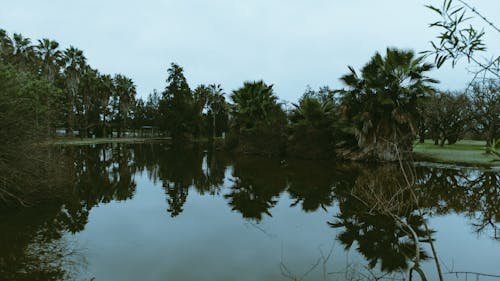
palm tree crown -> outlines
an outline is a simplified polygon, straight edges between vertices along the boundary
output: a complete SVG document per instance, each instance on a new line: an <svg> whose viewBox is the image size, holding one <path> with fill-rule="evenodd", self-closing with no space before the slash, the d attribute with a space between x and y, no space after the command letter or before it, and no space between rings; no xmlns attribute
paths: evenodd
<svg viewBox="0 0 500 281"><path fill-rule="evenodd" d="M232 92L231 99L233 100L234 104L232 111L234 117L237 124L241 127L251 128L259 122L269 123L271 120L271 115L281 108L277 102L277 98L274 94L273 89L273 85L267 85L262 81L258 81L254 82L244 82L244 86Z"/></svg>
<svg viewBox="0 0 500 281"><path fill-rule="evenodd" d="M417 108L418 100L434 90L430 85L438 81L427 77L423 74L432 69L433 65L423 62L421 57L417 58L413 51L388 48L385 57L377 52L363 68L360 77L353 68L349 67L350 73L340 78L349 89L341 91L343 98L343 107L346 117L353 122L357 132L358 146L363 150L374 152L376 158L385 158L380 160L388 160L395 157L394 153L386 153L387 147L396 144L401 149L411 149L411 138L415 132L415 120L418 115ZM381 151L373 151L373 146L380 146Z"/></svg>

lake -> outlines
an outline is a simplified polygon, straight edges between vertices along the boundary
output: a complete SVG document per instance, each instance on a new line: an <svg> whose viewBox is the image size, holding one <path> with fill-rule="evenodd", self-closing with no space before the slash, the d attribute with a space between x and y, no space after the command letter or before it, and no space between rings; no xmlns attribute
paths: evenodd
<svg viewBox="0 0 500 281"><path fill-rule="evenodd" d="M53 204L0 214L0 280L334 280L408 280L408 272L419 256L421 267L430 280L439 280L429 239L431 237L445 280L500 280L492 275L500 275L500 176L499 172L465 168L458 168L418 163L413 167L395 165L371 165L269 158L234 155L199 145L179 147L158 143L154 144L114 144L59 148L65 156L66 168L62 172L71 180L64 198Z"/></svg>

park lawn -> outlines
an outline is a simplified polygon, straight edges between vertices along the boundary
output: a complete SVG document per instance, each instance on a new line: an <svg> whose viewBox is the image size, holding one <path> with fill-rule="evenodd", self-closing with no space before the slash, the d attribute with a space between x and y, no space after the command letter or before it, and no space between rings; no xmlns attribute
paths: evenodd
<svg viewBox="0 0 500 281"><path fill-rule="evenodd" d="M442 147L438 145L434 145L434 142L430 140L426 140L424 144L416 143L413 150L417 159L427 160L433 162L455 164L479 166L496 166L500 165L500 157L494 154L485 154L485 141L462 140L452 145L445 145Z"/></svg>

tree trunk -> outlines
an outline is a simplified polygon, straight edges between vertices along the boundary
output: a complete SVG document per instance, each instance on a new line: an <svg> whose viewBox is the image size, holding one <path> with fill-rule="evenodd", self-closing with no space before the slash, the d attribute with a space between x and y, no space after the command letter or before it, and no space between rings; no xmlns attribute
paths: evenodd
<svg viewBox="0 0 500 281"><path fill-rule="evenodd" d="M425 129L421 124L419 131L419 143L423 144L425 141Z"/></svg>
<svg viewBox="0 0 500 281"><path fill-rule="evenodd" d="M413 136L409 130L407 134L401 133L406 131L399 128L389 127L390 125L385 127L379 126L376 131L369 130L357 132L358 146L361 150L361 154L358 160L363 160L385 162L392 162L400 160L400 158L404 157L404 154L412 150Z"/></svg>
<svg viewBox="0 0 500 281"><path fill-rule="evenodd" d="M486 142L486 152L487 154L491 153L491 150L494 149L494 128L491 124L488 130Z"/></svg>
<svg viewBox="0 0 500 281"><path fill-rule="evenodd" d="M214 113L212 113L213 117L213 126L212 130L213 130L212 134L212 138L215 139L216 137L216 118Z"/></svg>
<svg viewBox="0 0 500 281"><path fill-rule="evenodd" d="M66 132L69 137L73 137L74 135L73 131L74 127L74 118L73 103L73 99L71 98L69 99L69 103L70 105L68 106L67 127Z"/></svg>
<svg viewBox="0 0 500 281"><path fill-rule="evenodd" d="M106 115L104 111L103 113L102 127L102 131L103 137L107 138L108 136L107 137L106 126L107 126L106 121Z"/></svg>
<svg viewBox="0 0 500 281"><path fill-rule="evenodd" d="M443 147L445 143L446 139L447 138L443 137L440 142L440 146Z"/></svg>

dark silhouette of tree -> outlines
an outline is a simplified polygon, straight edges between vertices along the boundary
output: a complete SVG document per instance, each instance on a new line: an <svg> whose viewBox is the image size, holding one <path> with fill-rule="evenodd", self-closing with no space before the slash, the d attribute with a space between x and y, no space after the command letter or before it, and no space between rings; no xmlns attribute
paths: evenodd
<svg viewBox="0 0 500 281"><path fill-rule="evenodd" d="M183 139L192 135L195 128L195 119L197 116L194 109L193 102L193 96L183 72L183 68L173 62L168 70L168 76L166 80L167 85L162 95L162 99L160 102L159 109L162 115L162 128L168 131L173 138L178 140Z"/></svg>
<svg viewBox="0 0 500 281"><path fill-rule="evenodd" d="M181 214L189 193L189 189L197 185L201 185L200 187L206 184L206 176L202 169L203 154L195 147L187 147L177 144L172 148L164 147L160 150L158 155L159 165L158 175L167 196L168 211L173 218Z"/></svg>
<svg viewBox="0 0 500 281"><path fill-rule="evenodd" d="M34 70L35 60L35 52L34 47L31 43L31 39L24 37L20 34L14 33L12 43L12 64L22 71Z"/></svg>
<svg viewBox="0 0 500 281"><path fill-rule="evenodd" d="M233 147L238 147L239 150L245 153L271 155L281 155L284 151L284 146L285 138L284 131L286 123L286 116L273 91L272 85L267 85L261 80L256 82L245 82L243 86L233 92L230 96L233 102L231 113L232 118L230 134L228 142Z"/></svg>
<svg viewBox="0 0 500 281"><path fill-rule="evenodd" d="M255 220L257 222L262 220L265 214L272 216L270 210L277 203L280 193L286 189L286 176L285 171L280 165L278 161L267 161L261 162L253 158L242 158L235 161L233 173L234 182L229 193L224 195L233 211L240 212L243 218Z"/></svg>
<svg viewBox="0 0 500 281"><path fill-rule="evenodd" d="M127 128L130 121L131 113L131 108L135 103L136 87L132 79L118 73L113 79L114 88L112 104L113 112L113 120L117 129L118 137L121 137L123 131Z"/></svg>
<svg viewBox="0 0 500 281"><path fill-rule="evenodd" d="M55 104L62 92L46 81L28 73L22 72L10 65L5 65L0 61L0 125L1 129L0 140L3 144L0 150L0 207L28 204L26 201L36 202L40 199L34 194L52 191L57 180L55 176L51 177L52 173L59 168L53 161L57 161L57 155L48 153L49 148L36 146L41 142L45 141L49 136L49 130L53 125L56 108Z"/></svg>
<svg viewBox="0 0 500 281"><path fill-rule="evenodd" d="M195 122L196 126L194 134L197 138L203 135L207 136L207 124L206 120L207 120L205 113L208 109L208 100L211 93L210 88L203 84L196 87L193 91L193 99L194 113L196 118Z"/></svg>
<svg viewBox="0 0 500 281"><path fill-rule="evenodd" d="M75 110L76 112L75 100L77 100L80 83L81 78L82 78L86 63L86 59L84 56L82 51L74 47L70 47L64 51L63 56L64 68L64 72L67 90L67 106L68 106L66 114L67 114L67 132L69 136L73 136L73 131L75 127Z"/></svg>
<svg viewBox="0 0 500 281"><path fill-rule="evenodd" d="M450 93L442 92L430 97L425 102L422 114L426 123L430 137L434 140L435 144L444 145L446 140L449 144L453 144L464 137L464 135L470 128L470 124L472 120L472 112L469 99L466 95L458 93Z"/></svg>
<svg viewBox="0 0 500 281"><path fill-rule="evenodd" d="M294 108L290 114L289 119L291 124L290 129L291 130L287 148L288 154L296 157L303 158L319 159L324 158L334 158L335 154L335 139L336 109L332 99L323 99L321 100L317 97L305 94L300 100L298 104L293 104Z"/></svg>
<svg viewBox="0 0 500 281"><path fill-rule="evenodd" d="M60 66L62 58L62 52L58 48L60 43L49 39L45 38L41 40L38 40L38 44L35 48L41 60L41 72L43 76L45 76L48 81L52 83L55 81L55 77L59 74L60 70Z"/></svg>
<svg viewBox="0 0 500 281"><path fill-rule="evenodd" d="M491 148L496 145L495 141L500 132L500 84L499 80L489 79L482 82L474 82L471 87L469 95L472 103L472 119L473 123L472 128L475 131L486 140L487 152L490 152Z"/></svg>
<svg viewBox="0 0 500 281"><path fill-rule="evenodd" d="M223 132L227 132L229 119L228 118L228 111L229 107L225 99L223 90L220 84L210 84L209 87L210 93L208 97L208 105L207 120L209 124L209 130L208 135L213 138L221 136Z"/></svg>
<svg viewBox="0 0 500 281"><path fill-rule="evenodd" d="M320 208L326 211L327 207L331 207L335 199L335 194L334 192L336 179L344 176L332 171L332 167L329 165L335 165L332 163L323 163L296 161L289 161L287 168L287 178L288 186L287 191L291 198L296 200L291 205L292 207L297 206L300 202L302 209L306 212L315 212ZM303 168L307 165L307 169Z"/></svg>
<svg viewBox="0 0 500 281"><path fill-rule="evenodd" d="M336 197L339 203L339 212L333 221L328 224L334 228L342 228L341 232L337 235L337 239L348 249L356 243L357 251L367 259L372 269L379 263L383 271L394 271L408 269L410 261L416 264L421 260L427 259L429 257L420 245L421 242L427 242L430 238L425 228L425 220L419 212L417 204L410 195L410 190L401 188L401 181L404 177L398 165L389 165L376 168L362 167L357 171L353 186L343 185L336 189ZM415 233L418 240L411 234ZM417 245L420 250L417 255ZM433 231L429 230L432 236Z"/></svg>
<svg viewBox="0 0 500 281"><path fill-rule="evenodd" d="M360 154L357 158L362 159L384 161L396 161L400 155L397 151L396 146L402 152L408 152L412 150L412 142L416 133L416 118L418 117L417 104L422 97L433 91L431 84L438 82L425 76L425 73L432 69L432 65L425 63L411 51L388 48L384 57L377 52L362 69L359 76L352 67L348 68L352 71L341 79L349 89L341 91L345 116L351 123L354 128Z"/></svg>

